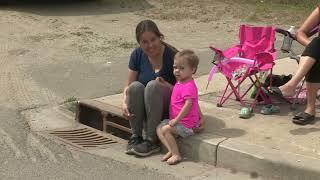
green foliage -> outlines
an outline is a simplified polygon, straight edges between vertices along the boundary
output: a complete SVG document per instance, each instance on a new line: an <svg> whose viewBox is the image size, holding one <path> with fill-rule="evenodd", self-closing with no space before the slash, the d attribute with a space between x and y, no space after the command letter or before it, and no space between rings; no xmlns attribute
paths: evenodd
<svg viewBox="0 0 320 180"><path fill-rule="evenodd" d="M77 102L79 99L73 96L68 98L63 102L66 108L70 111L74 113L75 113L77 106Z"/></svg>
<svg viewBox="0 0 320 180"><path fill-rule="evenodd" d="M285 7L302 9L311 10L315 8L318 4L320 4L318 0L238 0L243 3L256 4L263 4L266 6L278 6Z"/></svg>
<svg viewBox="0 0 320 180"><path fill-rule="evenodd" d="M179 1L173 0L162 0L158 2L162 5L158 7L156 6L142 11L137 14L153 19L174 20L195 19L200 22L212 22L223 21L223 18L228 17L232 17L241 19L241 21L248 23L260 23L278 25L300 25L316 6L320 0L196 0L198 1L190 0Z"/></svg>
<svg viewBox="0 0 320 180"><path fill-rule="evenodd" d="M72 97L68 97L63 103L68 103L78 101L78 98L77 98L73 96Z"/></svg>

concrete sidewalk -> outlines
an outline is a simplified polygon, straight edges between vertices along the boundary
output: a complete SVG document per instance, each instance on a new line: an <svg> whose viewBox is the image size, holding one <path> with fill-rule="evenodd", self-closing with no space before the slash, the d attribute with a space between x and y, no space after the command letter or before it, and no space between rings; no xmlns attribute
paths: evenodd
<svg viewBox="0 0 320 180"><path fill-rule="evenodd" d="M207 76L200 76L196 80L199 90L200 100L200 105L205 116L206 122L206 128L204 132L193 137L180 142L181 148L184 154L193 159L222 167L231 168L240 171L245 171L251 173L256 173L260 175L277 179L317 179L320 175L320 154L318 151L320 144L320 132L319 123L305 126L299 126L291 123L291 117L295 112L290 111L290 105L286 104L278 104L281 108L281 112L273 115L263 115L259 113L259 105L255 110L254 116L249 119L242 119L238 118L240 107L239 102L231 100L222 107L216 107L217 99L217 95L222 91L226 81L222 75L217 73L207 89L205 89L207 82ZM286 58L277 60L277 64L275 67L275 74L286 74L293 73L297 66L296 62ZM116 95L96 99L99 101L110 103L120 107L121 103L121 95ZM303 106L298 107L301 111Z"/></svg>
<svg viewBox="0 0 320 180"><path fill-rule="evenodd" d="M205 89L207 78L206 76L198 78L197 82L201 96L201 107L207 118L206 131L197 137L203 142L207 142L216 146L216 165L244 171L254 171L264 176L272 177L282 179L319 179L320 172L319 149L320 130L318 121L314 125L300 126L291 123L292 114L296 113L290 110L290 105L285 103L278 104L281 108L281 112L273 115L263 115L258 112L260 107L256 107L254 116L249 119L239 119L238 115L240 107L239 102L235 101L230 101L223 107L216 107L217 95L222 90L226 82L220 74L215 76L208 89ZM274 74L286 74L293 73L297 67L296 61L286 58L277 60L276 65L274 70ZM302 104L297 110L304 110ZM216 136L225 138L221 141Z"/></svg>
<svg viewBox="0 0 320 180"><path fill-rule="evenodd" d="M243 171L261 176L277 179L286 179L290 180L307 179L319 179L320 175L320 154L318 151L320 144L320 125L317 121L314 125L300 126L291 123L291 118L294 113L290 109L288 104L279 104L281 107L281 112L273 115L263 115L259 113L259 107L255 108L254 116L249 119L241 119L237 117L240 109L240 103L232 100L222 107L216 107L217 96L223 89L227 81L218 73L210 84L208 89L205 89L207 82L207 76L200 76L196 80L199 90L200 100L200 105L206 120L205 131L190 138L183 140L179 140L179 145L184 155L194 160L203 162L221 167L229 168L235 171ZM40 131L48 129L74 125L75 122L61 123L57 122L53 119L30 117L33 121L29 123L32 129ZM284 74L293 73L297 66L293 60L285 59L279 59L275 68L275 74ZM120 108L123 95L119 94L95 99L97 101L114 105ZM40 120L41 119L46 119L47 122ZM301 111L303 106L298 107Z"/></svg>

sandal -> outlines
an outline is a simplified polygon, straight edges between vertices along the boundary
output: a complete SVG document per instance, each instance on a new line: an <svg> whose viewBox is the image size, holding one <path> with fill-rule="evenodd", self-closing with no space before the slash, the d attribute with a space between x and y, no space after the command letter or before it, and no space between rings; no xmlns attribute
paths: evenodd
<svg viewBox="0 0 320 180"><path fill-rule="evenodd" d="M305 112L301 112L297 114L292 118L292 122L296 124L303 125L309 124L310 123L315 120L315 116Z"/></svg>
<svg viewBox="0 0 320 180"><path fill-rule="evenodd" d="M239 118L247 119L251 117L252 115L252 109L247 107L242 107L239 114Z"/></svg>
<svg viewBox="0 0 320 180"><path fill-rule="evenodd" d="M260 112L262 113L260 114L269 115L270 115L274 113L279 113L280 111L280 107L278 106L276 106L272 104L268 104L268 105L263 106Z"/></svg>
<svg viewBox="0 0 320 180"><path fill-rule="evenodd" d="M289 103L290 103L290 101L284 97L284 96L281 91L279 87L270 87L269 90L271 91L271 95L276 97L281 100L283 100Z"/></svg>

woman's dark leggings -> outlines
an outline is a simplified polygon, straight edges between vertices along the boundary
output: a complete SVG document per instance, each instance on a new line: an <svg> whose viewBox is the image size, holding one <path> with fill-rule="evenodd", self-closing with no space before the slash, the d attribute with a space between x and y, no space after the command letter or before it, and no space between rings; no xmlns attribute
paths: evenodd
<svg viewBox="0 0 320 180"><path fill-rule="evenodd" d="M162 120L168 118L169 110L169 106L171 94L171 89L168 87L155 80L152 80L145 86L141 83L137 81L131 83L128 88L127 92L128 102L128 108L129 112L134 115L130 119L130 123L133 134L133 136L142 136L142 131L144 127L146 133L144 138L153 142L156 142L157 140L156 128L161 121Z"/></svg>

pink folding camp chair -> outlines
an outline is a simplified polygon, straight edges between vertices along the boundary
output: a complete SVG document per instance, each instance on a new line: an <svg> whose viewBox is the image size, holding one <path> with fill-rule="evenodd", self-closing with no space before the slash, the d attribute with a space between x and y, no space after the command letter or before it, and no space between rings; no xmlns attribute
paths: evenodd
<svg viewBox="0 0 320 180"><path fill-rule="evenodd" d="M239 35L240 43L231 47L223 51L210 45L210 47L215 53L215 57L213 62L214 66L209 73L208 82L209 83L213 77L213 75L219 71L224 75L227 80L227 84L217 106L220 107L229 99L233 93L238 101L239 100L242 106L246 106L247 104L244 98L249 91L254 87L256 88L256 93L253 101L250 106L253 110L257 102L258 95L263 99L258 103L270 103L271 101L270 97L266 95L267 90L262 87L261 74L264 74L264 77L269 76L272 72L276 56L276 52L274 47L275 37L275 28L272 26L262 27L258 27L247 25L240 25ZM245 91L240 92L240 85L248 78L250 83L251 83ZM269 78L271 83L271 78Z"/></svg>

